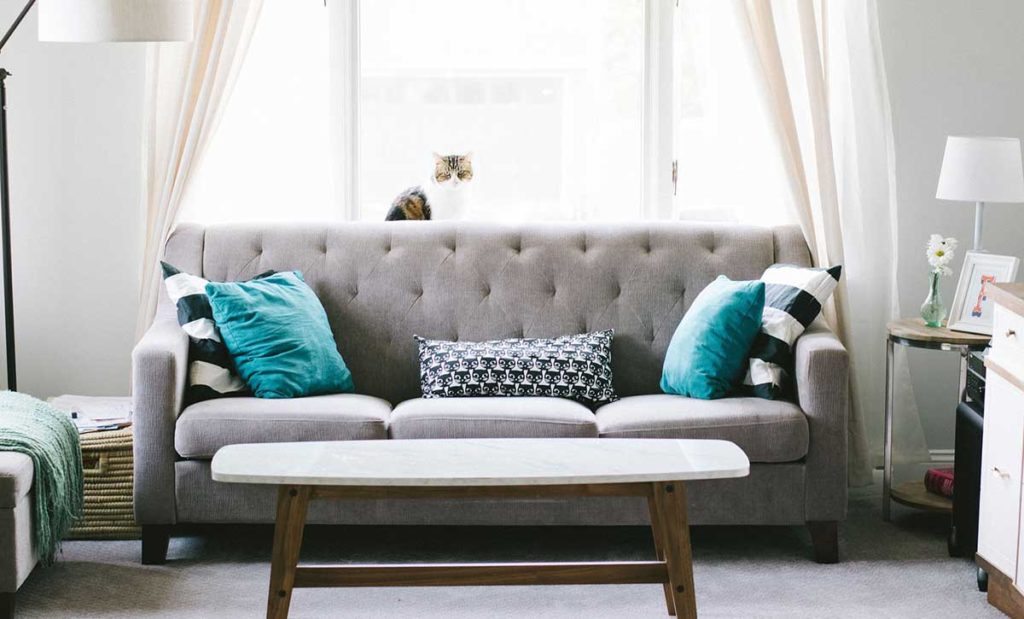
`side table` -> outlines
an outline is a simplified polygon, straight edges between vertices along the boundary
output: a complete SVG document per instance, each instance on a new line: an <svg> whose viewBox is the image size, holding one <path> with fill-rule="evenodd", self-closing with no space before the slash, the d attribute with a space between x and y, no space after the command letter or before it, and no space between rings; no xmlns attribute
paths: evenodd
<svg viewBox="0 0 1024 619"><path fill-rule="evenodd" d="M906 482L892 488L893 425L894 415L894 346L899 345L914 348L958 352L960 356L959 399L963 401L967 375L967 360L971 352L983 350L989 345L990 336L954 331L944 327L927 327L920 318L895 320L887 325L885 426L884 447L883 496L882 510L883 520L890 521L891 500L913 508L952 513L952 500L929 492L925 489L923 481Z"/></svg>

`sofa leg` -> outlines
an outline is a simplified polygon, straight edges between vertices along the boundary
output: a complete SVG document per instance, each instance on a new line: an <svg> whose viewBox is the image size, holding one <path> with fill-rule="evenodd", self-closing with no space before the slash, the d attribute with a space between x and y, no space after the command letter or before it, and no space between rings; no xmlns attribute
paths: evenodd
<svg viewBox="0 0 1024 619"><path fill-rule="evenodd" d="M839 563L838 521L810 521L806 523L811 536L815 562L826 564Z"/></svg>
<svg viewBox="0 0 1024 619"><path fill-rule="evenodd" d="M16 593L12 592L0 592L0 619L13 619L15 611L15 603Z"/></svg>
<svg viewBox="0 0 1024 619"><path fill-rule="evenodd" d="M170 525L142 525L142 542L141 561L143 565L160 565L165 563L169 544L170 532Z"/></svg>

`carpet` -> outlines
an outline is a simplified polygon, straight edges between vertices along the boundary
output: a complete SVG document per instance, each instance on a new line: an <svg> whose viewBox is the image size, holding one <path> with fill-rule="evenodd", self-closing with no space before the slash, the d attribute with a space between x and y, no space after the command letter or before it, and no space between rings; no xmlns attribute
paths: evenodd
<svg viewBox="0 0 1024 619"><path fill-rule="evenodd" d="M880 520L880 490L878 485L851 491L849 520L841 527L842 563L822 566L811 562L809 535L802 527L695 527L693 533L697 598L700 617L830 618L1002 617L976 588L974 563L947 556L945 537L948 518L894 506L894 522ZM269 527L224 527L173 539L166 566L140 566L138 542L66 542L56 565L36 569L20 591L18 618L103 617L134 618L227 618L264 616L272 532ZM645 527L585 528L309 527L303 549L303 561L461 561L651 559L651 540ZM664 600L659 585L502 587L297 590L293 597L291 617L377 618L407 616L419 618L569 618L665 617Z"/></svg>

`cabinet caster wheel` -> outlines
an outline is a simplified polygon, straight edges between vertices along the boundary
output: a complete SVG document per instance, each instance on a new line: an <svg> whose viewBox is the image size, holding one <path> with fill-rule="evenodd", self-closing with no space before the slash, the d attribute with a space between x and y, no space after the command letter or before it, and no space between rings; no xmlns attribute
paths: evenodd
<svg viewBox="0 0 1024 619"><path fill-rule="evenodd" d="M979 592L987 592L988 588L988 575L986 571L979 566L977 569L977 584Z"/></svg>

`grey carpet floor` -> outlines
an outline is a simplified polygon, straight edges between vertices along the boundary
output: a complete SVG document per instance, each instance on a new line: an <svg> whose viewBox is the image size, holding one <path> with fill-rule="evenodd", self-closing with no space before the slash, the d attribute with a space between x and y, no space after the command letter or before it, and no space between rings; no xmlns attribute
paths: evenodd
<svg viewBox="0 0 1024 619"><path fill-rule="evenodd" d="M700 617L948 617L952 618L1001 617L977 590L973 562L947 557L945 538L946 518L897 508L892 524L880 521L879 490L877 486L852 491L849 519L842 528L842 563L818 566L809 559L811 545L804 529L797 527L696 527L693 533L696 585ZM265 527L226 527L173 539L166 566L141 566L138 562L139 542L67 542L57 565L33 572L19 595L19 617L229 618L263 616L272 530ZM445 528L309 527L303 552L303 561L438 561L650 559L650 537L645 528ZM298 590L293 599L291 617L544 618L666 617L662 593L658 585L501 587Z"/></svg>

